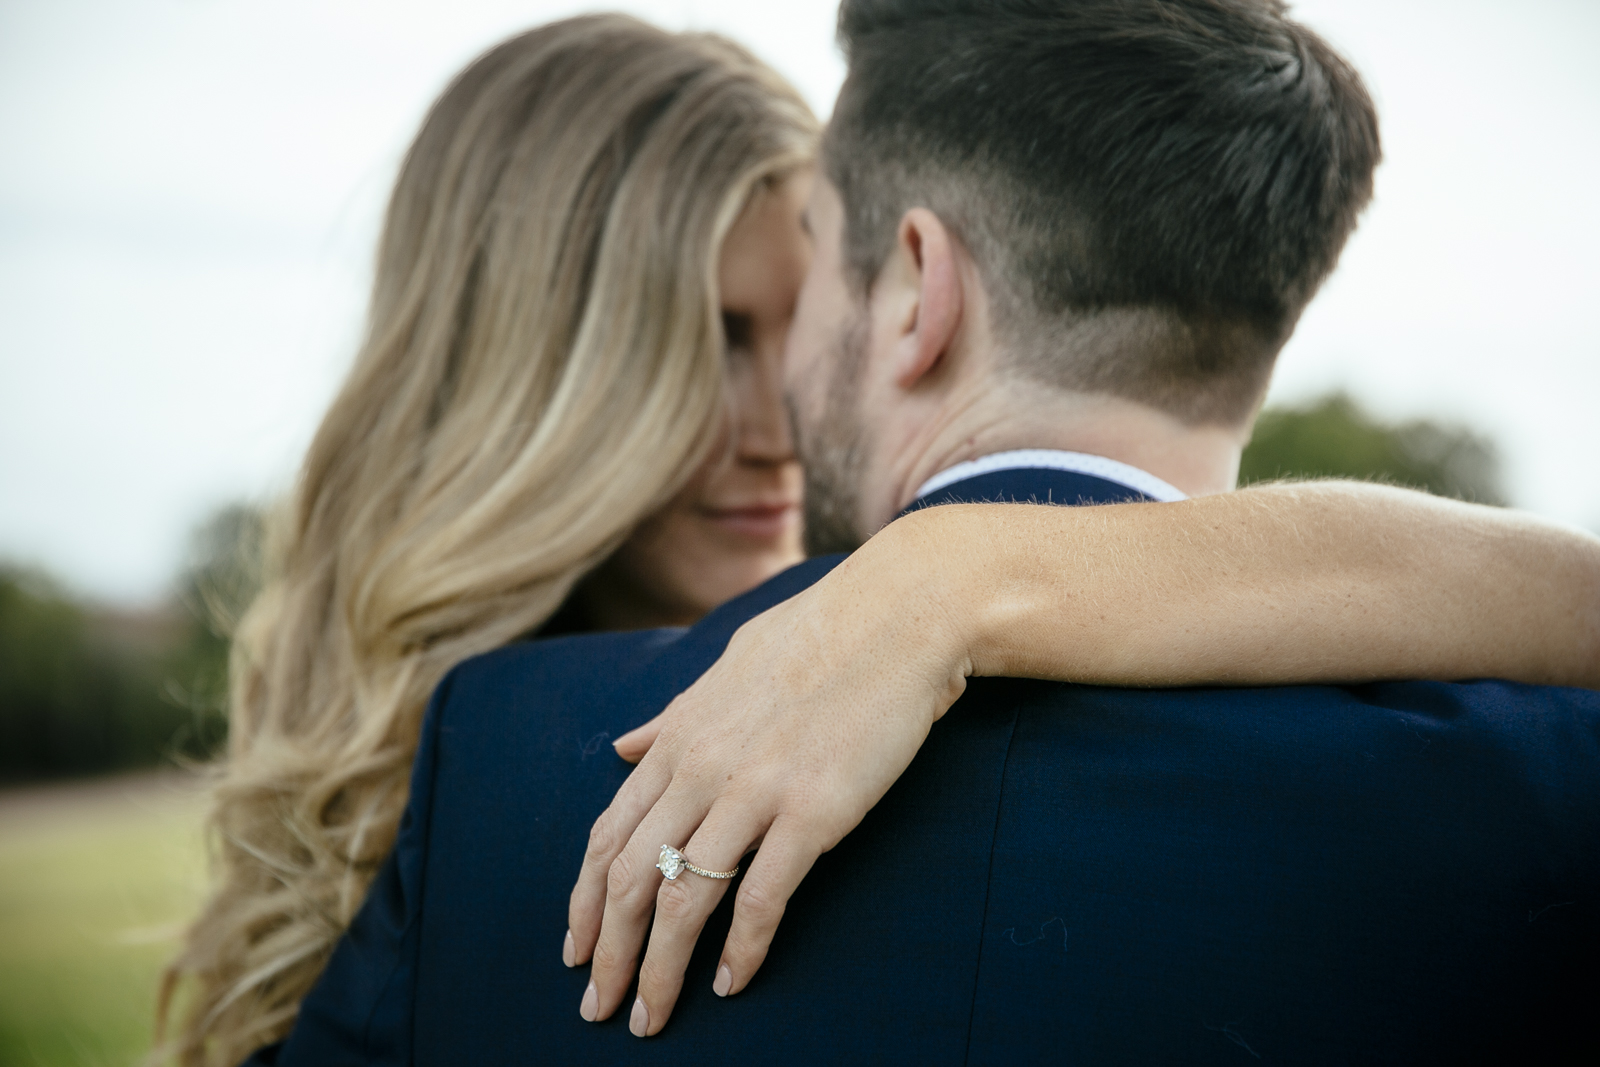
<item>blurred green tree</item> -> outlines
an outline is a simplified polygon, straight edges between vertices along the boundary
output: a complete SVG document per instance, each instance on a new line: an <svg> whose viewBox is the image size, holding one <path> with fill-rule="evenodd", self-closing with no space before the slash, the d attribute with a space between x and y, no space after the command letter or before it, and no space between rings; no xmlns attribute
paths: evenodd
<svg viewBox="0 0 1600 1067"><path fill-rule="evenodd" d="M1498 452L1491 439L1465 428L1422 419L1388 425L1363 410L1350 396L1341 392L1326 396L1301 407L1271 408L1262 413L1241 462L1239 485L1280 478L1336 477L1380 481L1485 504L1506 504Z"/></svg>
<svg viewBox="0 0 1600 1067"><path fill-rule="evenodd" d="M0 564L0 783L101 772L154 764L172 758L202 758L214 752L225 736L229 633L259 588L263 517L258 509L235 504L220 510L196 531L174 601L149 611L116 611L87 607L40 572Z"/></svg>
<svg viewBox="0 0 1600 1067"><path fill-rule="evenodd" d="M184 642L169 656L166 687L169 698L195 712L199 722L225 727L229 652L233 631L261 588L264 562L265 516L260 507L236 502L216 510L191 536L187 565L179 578L177 598L191 622Z"/></svg>
<svg viewBox="0 0 1600 1067"><path fill-rule="evenodd" d="M101 772L153 762L163 755L171 739L186 727L188 713L160 698L159 654L172 643L183 621L163 612L91 614L45 577L35 572L9 568L0 571L0 781Z"/></svg>

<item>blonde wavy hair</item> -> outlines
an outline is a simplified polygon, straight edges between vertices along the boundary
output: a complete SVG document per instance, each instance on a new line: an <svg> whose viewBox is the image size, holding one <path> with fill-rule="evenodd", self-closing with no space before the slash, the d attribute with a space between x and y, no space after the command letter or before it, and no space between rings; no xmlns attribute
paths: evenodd
<svg viewBox="0 0 1600 1067"><path fill-rule="evenodd" d="M622 16L591 16L554 23L504 42L470 64L434 105L403 163L380 241L367 332L351 373L315 435L284 522L271 579L236 630L230 673L230 746L216 774L211 820L216 886L162 982L160 1060L228 1067L285 1034L396 837L425 702L455 664L535 631L643 519L666 504L707 455L725 418L722 333L716 277L722 240L755 189L812 160L817 122L793 88L741 48L716 36L668 33Z"/></svg>

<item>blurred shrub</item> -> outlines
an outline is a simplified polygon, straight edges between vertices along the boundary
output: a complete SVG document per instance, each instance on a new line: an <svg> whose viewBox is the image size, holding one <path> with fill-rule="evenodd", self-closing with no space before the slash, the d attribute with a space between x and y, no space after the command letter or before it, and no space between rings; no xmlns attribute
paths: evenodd
<svg viewBox="0 0 1600 1067"><path fill-rule="evenodd" d="M190 724L190 712L161 698L160 658L179 643L183 620L162 612L93 615L68 597L41 574L11 569L0 571L0 781L112 770L156 761Z"/></svg>
<svg viewBox="0 0 1600 1067"><path fill-rule="evenodd" d="M111 611L85 606L37 571L0 565L0 783L133 768L182 757L202 758L214 751L224 737L228 631L255 591L259 571L261 516L255 509L234 506L220 512L198 530L177 597L169 605L146 611Z"/></svg>
<svg viewBox="0 0 1600 1067"><path fill-rule="evenodd" d="M1282 478L1340 477L1381 481L1486 504L1505 504L1498 453L1490 440L1465 428L1446 426L1425 419L1390 425L1373 418L1346 394L1336 393L1299 408L1276 408L1263 411L1241 463L1239 484Z"/></svg>
<svg viewBox="0 0 1600 1067"><path fill-rule="evenodd" d="M264 553L265 519L261 509L242 503L219 508L191 537L188 564L180 578L177 598L191 622L187 645L166 685L171 698L197 711L226 719L227 665L231 633L261 588Z"/></svg>

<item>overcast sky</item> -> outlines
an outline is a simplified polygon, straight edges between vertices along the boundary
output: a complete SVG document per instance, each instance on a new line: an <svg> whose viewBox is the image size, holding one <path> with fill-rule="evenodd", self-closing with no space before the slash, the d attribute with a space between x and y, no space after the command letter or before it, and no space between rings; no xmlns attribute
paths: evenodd
<svg viewBox="0 0 1600 1067"><path fill-rule="evenodd" d="M166 590L190 528L219 503L282 492L354 351L380 209L400 157L430 100L472 55L510 33L590 5L472 0L0 0L0 557L44 565L86 595L127 603L150 601ZM1348 54L1366 76L1382 110L1386 153L1375 204L1281 360L1272 399L1290 402L1344 386L1386 417L1423 415L1471 423L1502 445L1513 501L1541 513L1600 529L1600 314L1600 199L1593 190L1600 167L1600 3L1587 0L1310 0L1294 9ZM742 40L787 75L825 116L844 70L832 42L832 2L659 2L608 3L672 28L713 28Z"/></svg>

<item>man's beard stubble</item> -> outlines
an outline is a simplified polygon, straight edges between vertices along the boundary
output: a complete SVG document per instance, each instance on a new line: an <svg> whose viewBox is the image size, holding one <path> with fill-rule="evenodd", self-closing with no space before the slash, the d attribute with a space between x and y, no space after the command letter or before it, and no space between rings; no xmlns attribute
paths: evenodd
<svg viewBox="0 0 1600 1067"><path fill-rule="evenodd" d="M862 476L865 460L864 426L860 408L860 388L869 334L867 315L863 312L842 328L834 341L830 376L819 421L804 434L792 397L788 399L789 412L804 471L804 547L809 556L853 551L865 540L857 527Z"/></svg>

